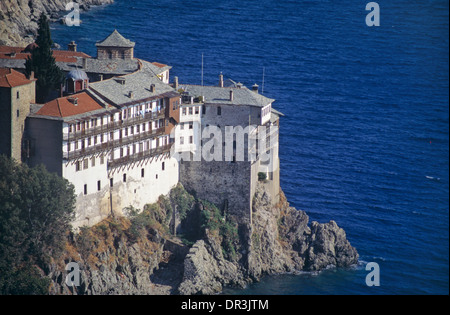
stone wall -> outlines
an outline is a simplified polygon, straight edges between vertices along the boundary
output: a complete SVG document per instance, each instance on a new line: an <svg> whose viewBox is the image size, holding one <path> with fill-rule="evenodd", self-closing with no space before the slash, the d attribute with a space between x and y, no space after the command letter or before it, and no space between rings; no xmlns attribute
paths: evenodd
<svg viewBox="0 0 450 315"><path fill-rule="evenodd" d="M11 157L11 111L10 107L11 101L11 89L4 87L0 87L0 102L2 109L2 113L0 116L0 154L4 154Z"/></svg>
<svg viewBox="0 0 450 315"><path fill-rule="evenodd" d="M134 55L133 50L135 49L131 48L127 48L107 47L98 47L97 52L97 58L100 59L122 59L126 60L133 59Z"/></svg>
<svg viewBox="0 0 450 315"><path fill-rule="evenodd" d="M12 157L19 161L22 159L22 144L23 136L25 128L25 122L26 118L30 112L30 104L35 102L35 81L33 81L30 83L12 88L12 94L11 96L12 100L11 104L12 106L11 121L12 143Z"/></svg>
<svg viewBox="0 0 450 315"><path fill-rule="evenodd" d="M27 131L25 136L30 142L30 157L26 161L29 166L32 167L42 164L44 164L47 170L62 176L62 149L61 145L62 141L62 120L54 119L44 119L28 117L26 121L26 129Z"/></svg>
<svg viewBox="0 0 450 315"><path fill-rule="evenodd" d="M21 162L22 144L23 135L25 124L25 120L30 111L30 103L35 103L35 83L33 80L31 83L11 88L0 88L0 104L2 104L3 110L0 120L0 143L1 145L0 154L5 154Z"/></svg>
<svg viewBox="0 0 450 315"><path fill-rule="evenodd" d="M242 219L242 223L250 223L251 219L250 208L251 210L251 164L248 162L230 162L212 161L208 162L204 161L182 161L180 164L180 181L187 190L195 194L199 198L212 202L227 213L238 216Z"/></svg>

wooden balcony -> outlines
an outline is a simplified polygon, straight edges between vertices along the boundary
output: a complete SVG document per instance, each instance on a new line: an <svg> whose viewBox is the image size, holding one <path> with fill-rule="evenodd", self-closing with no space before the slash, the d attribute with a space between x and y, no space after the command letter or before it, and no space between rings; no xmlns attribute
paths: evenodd
<svg viewBox="0 0 450 315"><path fill-rule="evenodd" d="M119 147L121 146L125 146L133 143L137 143L141 141L147 140L155 137L158 136L164 135L165 131L165 127L162 127L157 129L153 129L149 131L142 132L131 135L129 135L120 139L116 139L112 141L110 141L112 149L113 148Z"/></svg>
<svg viewBox="0 0 450 315"><path fill-rule="evenodd" d="M131 164L142 160L148 158L161 154L170 152L171 149L173 145L173 143L170 144L162 146L142 152L116 159L108 161L107 166L108 169L110 169L122 166L127 164Z"/></svg>
<svg viewBox="0 0 450 315"><path fill-rule="evenodd" d="M121 146L124 146L154 138L165 134L165 127L154 129L149 131L137 133L120 139L111 140L107 142L95 145L69 152L63 152L63 158L68 160L79 159L90 155L99 154L103 152L107 152Z"/></svg>
<svg viewBox="0 0 450 315"><path fill-rule="evenodd" d="M78 130L68 133L63 133L63 141L72 141L77 140L88 137L110 132L114 130L144 123L156 120L165 118L165 111L161 111L157 112L149 112L142 115L140 114L134 117L113 122L108 121L108 123L103 125L92 127L77 131Z"/></svg>

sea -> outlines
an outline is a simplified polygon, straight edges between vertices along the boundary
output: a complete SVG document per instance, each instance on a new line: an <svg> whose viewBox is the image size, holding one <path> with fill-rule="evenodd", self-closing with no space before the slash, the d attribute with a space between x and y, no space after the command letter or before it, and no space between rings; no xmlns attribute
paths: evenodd
<svg viewBox="0 0 450 315"><path fill-rule="evenodd" d="M284 114L280 122L281 187L291 205L306 212L311 221L326 222L333 220L345 230L347 238L360 254L360 262L349 269L330 268L321 272L267 276L243 289L225 289L225 295L449 295L449 4L448 0L380 0L375 3L380 10L370 9L369 1L351 0L296 0L224 0L220 1L200 0L116 0L114 4L96 7L80 14L81 26L70 26L54 23L51 27L53 40L64 49L70 41L75 40L79 50L96 57L95 42L103 39L116 29L123 35L136 43L135 57L171 65L171 78L178 75L180 83L218 85L219 74L250 87L256 83L263 95L275 99L273 107ZM379 15L379 25L369 26L374 19L367 15ZM380 283L373 282L375 269ZM376 263L379 268L369 268L368 263Z"/></svg>

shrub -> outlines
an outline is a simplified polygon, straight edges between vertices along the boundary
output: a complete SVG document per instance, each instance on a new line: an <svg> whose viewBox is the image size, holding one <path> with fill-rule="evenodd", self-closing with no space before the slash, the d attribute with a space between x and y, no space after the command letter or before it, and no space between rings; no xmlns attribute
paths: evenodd
<svg viewBox="0 0 450 315"><path fill-rule="evenodd" d="M212 231L218 231L219 235L222 239L221 245L223 254L226 259L232 260L236 259L237 253L236 249L239 242L239 238L237 224L226 218L222 215L220 210L213 204L209 202L205 201L201 201L203 208L201 215L202 227L204 229L208 229Z"/></svg>
<svg viewBox="0 0 450 315"><path fill-rule="evenodd" d="M258 175L258 180L260 181L264 181L268 178L267 177L266 173L262 172L259 172Z"/></svg>
<svg viewBox="0 0 450 315"><path fill-rule="evenodd" d="M56 258L63 252L67 233L71 228L70 223L74 216L75 202L75 197L73 185L57 175L49 172L42 166L30 168L24 164L18 163L4 156L0 156L0 294L4 292L4 275L10 274L9 270L17 270L22 275L26 274L23 267L24 263L43 265L52 258ZM35 278L29 277L30 281L36 280L34 284L30 283L33 288L39 282ZM9 286L8 291L15 290Z"/></svg>

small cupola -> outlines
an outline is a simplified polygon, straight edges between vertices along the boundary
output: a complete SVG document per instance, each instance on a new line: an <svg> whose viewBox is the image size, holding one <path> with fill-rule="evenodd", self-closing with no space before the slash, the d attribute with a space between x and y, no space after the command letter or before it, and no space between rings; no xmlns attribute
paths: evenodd
<svg viewBox="0 0 450 315"><path fill-rule="evenodd" d="M89 83L89 79L86 73L80 69L76 69L69 72L66 77L66 92L70 94L75 93L77 93L83 90L88 88Z"/></svg>

